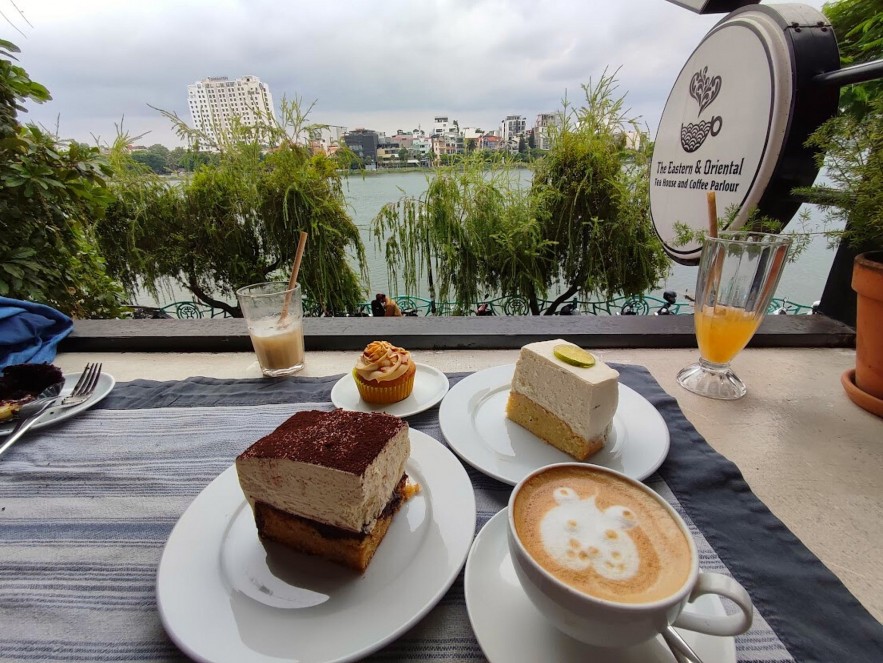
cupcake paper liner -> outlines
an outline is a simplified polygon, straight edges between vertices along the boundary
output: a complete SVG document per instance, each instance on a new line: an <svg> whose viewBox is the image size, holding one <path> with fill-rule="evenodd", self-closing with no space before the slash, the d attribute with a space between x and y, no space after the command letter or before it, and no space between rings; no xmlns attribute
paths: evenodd
<svg viewBox="0 0 883 663"><path fill-rule="evenodd" d="M361 397L366 402L372 404L388 404L398 402L408 397L412 392L414 383L414 379L416 372L412 372L405 380L398 384L390 386L373 386L364 383L354 369L353 376Z"/></svg>

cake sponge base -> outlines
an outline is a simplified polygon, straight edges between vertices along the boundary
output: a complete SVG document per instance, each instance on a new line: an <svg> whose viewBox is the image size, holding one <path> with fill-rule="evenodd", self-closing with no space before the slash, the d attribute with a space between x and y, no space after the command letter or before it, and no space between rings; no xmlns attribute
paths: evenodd
<svg viewBox="0 0 883 663"><path fill-rule="evenodd" d="M392 498L369 533L353 532L318 522L282 511L260 501L254 502L254 514L259 536L263 539L279 543L299 552L318 556L362 572L366 569L387 532L394 516L404 502L419 491L419 485L409 482L404 476L394 491Z"/></svg>
<svg viewBox="0 0 883 663"><path fill-rule="evenodd" d="M523 427L547 443L579 460L584 460L601 449L606 441L606 433L590 440L584 438L576 434L567 424L544 408L525 396L514 391L509 394L506 409L506 414L509 419Z"/></svg>

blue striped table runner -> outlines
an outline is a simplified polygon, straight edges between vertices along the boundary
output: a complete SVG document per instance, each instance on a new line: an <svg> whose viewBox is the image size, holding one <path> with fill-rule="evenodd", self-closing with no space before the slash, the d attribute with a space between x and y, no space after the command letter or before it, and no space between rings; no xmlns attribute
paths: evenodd
<svg viewBox="0 0 883 663"><path fill-rule="evenodd" d="M155 604L155 571L168 534L194 497L250 443L300 409L330 409L329 394L335 378L316 379L223 381L200 378L171 383L140 381L119 385L104 403L86 414L24 440L0 461L0 661L172 661L185 659L163 632ZM668 500L690 524L705 569L734 575L748 588L758 607L752 631L735 639L740 662L883 660L883 629L749 492L737 470L709 448L649 374L638 367L620 367L623 381L645 395L662 411L672 430L672 454L648 483ZM373 656L378 660L416 661L431 660L484 661L467 619L461 574L437 607L411 631ZM469 468L478 507L477 531L507 502L510 488ZM411 425L441 441L436 408L411 419ZM801 606L799 587L810 581L819 585L817 604ZM778 577L777 586L762 588L752 582L759 564ZM746 532L762 531L776 558ZM829 618L829 632L819 633L813 622ZM796 560L806 567L789 572Z"/></svg>

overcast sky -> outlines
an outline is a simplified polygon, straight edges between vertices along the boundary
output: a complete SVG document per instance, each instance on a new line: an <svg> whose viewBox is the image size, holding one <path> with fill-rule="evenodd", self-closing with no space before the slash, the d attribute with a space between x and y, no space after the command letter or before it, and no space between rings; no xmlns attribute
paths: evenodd
<svg viewBox="0 0 883 663"><path fill-rule="evenodd" d="M420 127L431 131L434 115L444 114L465 126L496 129L507 114L525 115L531 126L537 113L556 110L565 94L578 101L581 84L619 66L619 80L630 107L654 132L669 90L686 59L719 16L700 16L663 0L305 0L213 0L209 2L182 0L0 0L0 35L21 47L20 61L33 79L49 87L53 101L32 107L24 119L59 128L61 137L110 142L120 121L132 136L148 133L139 143L179 144L168 123L152 106L175 112L190 122L186 85L206 77L255 75L268 84L277 106L283 95L317 102L310 121L389 132ZM819 9L821 1L806 2Z"/></svg>

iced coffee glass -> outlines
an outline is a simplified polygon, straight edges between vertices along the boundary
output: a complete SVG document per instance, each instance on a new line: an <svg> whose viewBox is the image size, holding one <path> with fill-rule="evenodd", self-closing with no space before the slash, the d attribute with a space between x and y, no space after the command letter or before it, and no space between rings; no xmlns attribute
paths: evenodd
<svg viewBox="0 0 883 663"><path fill-rule="evenodd" d="M718 238L706 238L702 251L696 288L695 313L695 329L701 358L699 362L681 370L677 377L679 384L690 391L706 397L727 400L739 399L746 394L747 388L729 366L731 360L748 344L761 322L781 276L791 242L788 236L746 232L723 232Z"/></svg>
<svg viewBox="0 0 883 663"><path fill-rule="evenodd" d="M286 282L269 282L247 286L238 290L236 294L249 330L250 337L263 374L270 377L280 377L293 374L303 368L305 359L303 328L302 288L299 284L290 289Z"/></svg>

